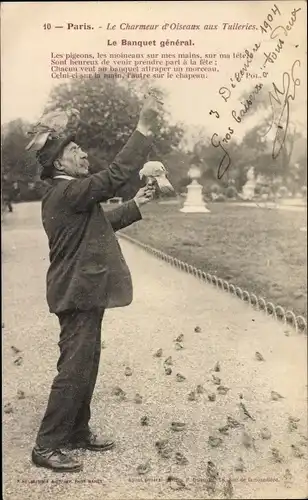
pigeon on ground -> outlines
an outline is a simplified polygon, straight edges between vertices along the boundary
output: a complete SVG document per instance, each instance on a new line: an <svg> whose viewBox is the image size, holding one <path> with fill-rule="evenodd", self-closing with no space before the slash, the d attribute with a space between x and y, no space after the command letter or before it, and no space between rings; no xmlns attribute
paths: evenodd
<svg viewBox="0 0 308 500"><path fill-rule="evenodd" d="M175 194L175 191L173 187L167 177L167 171L165 167L162 162L156 161L149 161L144 164L143 168L139 172L140 179L145 178L148 186L158 185L157 186L161 194L166 195Z"/></svg>
<svg viewBox="0 0 308 500"><path fill-rule="evenodd" d="M221 433L225 435L228 435L229 433L230 428L229 425L225 425L225 426L220 427L219 426L218 431Z"/></svg>
<svg viewBox="0 0 308 500"><path fill-rule="evenodd" d="M275 401L277 401L284 398L284 397L277 392L272 390L271 393L271 399Z"/></svg>
<svg viewBox="0 0 308 500"><path fill-rule="evenodd" d="M112 390L111 394L115 396L119 396L122 392L123 394L123 390L119 387L117 386L118 387L114 387Z"/></svg>
<svg viewBox="0 0 308 500"><path fill-rule="evenodd" d="M142 404L143 400L142 396L138 393L136 393L134 400L136 404Z"/></svg>
<svg viewBox="0 0 308 500"><path fill-rule="evenodd" d="M245 469L244 462L242 458L240 457L239 457L235 465L235 470L238 472L243 472Z"/></svg>
<svg viewBox="0 0 308 500"><path fill-rule="evenodd" d="M148 416L143 416L142 418L141 416L140 422L142 426L148 426L149 424L149 420Z"/></svg>
<svg viewBox="0 0 308 500"><path fill-rule="evenodd" d="M262 439L267 440L271 439L271 433L269 429L265 427L260 430L260 435Z"/></svg>
<svg viewBox="0 0 308 500"><path fill-rule="evenodd" d="M221 368L220 367L220 363L221 362L217 361L213 369L215 372L220 372Z"/></svg>
<svg viewBox="0 0 308 500"><path fill-rule="evenodd" d="M196 393L199 394L203 394L204 392L204 387L200 384L198 385L197 385L196 389Z"/></svg>
<svg viewBox="0 0 308 500"><path fill-rule="evenodd" d="M196 399L196 393L193 391L191 391L188 395L188 401L196 401L197 397Z"/></svg>
<svg viewBox="0 0 308 500"><path fill-rule="evenodd" d="M162 458L167 459L171 458L173 452L172 448L169 443L168 440L160 440L155 443L156 448L158 453Z"/></svg>
<svg viewBox="0 0 308 500"><path fill-rule="evenodd" d="M232 482L230 477L225 483L223 489L223 493L224 497L228 499L232 499L234 494L234 492Z"/></svg>
<svg viewBox="0 0 308 500"><path fill-rule="evenodd" d="M12 403L8 403L4 405L4 413L8 414L13 413L13 408L11 404Z"/></svg>
<svg viewBox="0 0 308 500"><path fill-rule="evenodd" d="M176 342L175 344L175 348L176 350L180 350L184 348L184 347L180 342Z"/></svg>
<svg viewBox="0 0 308 500"><path fill-rule="evenodd" d="M212 394L208 394L208 397L209 401L215 401L216 399L216 394L214 393L210 393Z"/></svg>
<svg viewBox="0 0 308 500"><path fill-rule="evenodd" d="M139 475L143 475L147 473L151 470L150 461L149 459L145 464L141 464L137 466L137 472Z"/></svg>
<svg viewBox="0 0 308 500"><path fill-rule="evenodd" d="M164 362L165 365L169 365L172 366L173 364L172 358L170 355Z"/></svg>
<svg viewBox="0 0 308 500"><path fill-rule="evenodd" d="M178 452L176 452L175 455L175 459L176 463L180 465L184 465L188 464L188 460L182 453Z"/></svg>
<svg viewBox="0 0 308 500"><path fill-rule="evenodd" d="M212 379L214 384L219 385L221 384L221 379L218 377L214 375L212 375Z"/></svg>
<svg viewBox="0 0 308 500"><path fill-rule="evenodd" d="M18 366L20 366L22 364L23 360L23 359L21 356L19 357L14 360L14 364Z"/></svg>
<svg viewBox="0 0 308 500"><path fill-rule="evenodd" d="M160 348L154 353L154 357L160 358L161 357L162 357L163 352L162 348Z"/></svg>
<svg viewBox="0 0 308 500"><path fill-rule="evenodd" d="M238 428L242 426L242 424L232 417L231 416L227 416L227 422L229 427L232 428Z"/></svg>
<svg viewBox="0 0 308 500"><path fill-rule="evenodd" d="M186 377L179 373L177 373L176 378L177 382L182 382L186 380Z"/></svg>
<svg viewBox="0 0 308 500"><path fill-rule="evenodd" d="M293 450L293 455L297 458L303 458L304 456L304 452L299 448L300 447L293 444L291 444L292 452Z"/></svg>
<svg viewBox="0 0 308 500"><path fill-rule="evenodd" d="M186 428L186 424L182 422L174 422L174 420L171 424L171 429L174 431L181 431L185 429Z"/></svg>
<svg viewBox="0 0 308 500"><path fill-rule="evenodd" d="M215 465L212 461L208 461L207 465L206 474L206 488L207 492L209 495L213 495L215 493L217 480L219 476L218 470L217 469Z"/></svg>
<svg viewBox="0 0 308 500"><path fill-rule="evenodd" d="M275 462L280 463L284 461L284 459L280 452L277 448L271 448L271 453L273 458Z"/></svg>
<svg viewBox="0 0 308 500"><path fill-rule="evenodd" d="M155 446L158 450L160 450L168 446L169 445L169 441L165 439L164 440L160 440L156 441Z"/></svg>
<svg viewBox="0 0 308 500"><path fill-rule="evenodd" d="M245 403L240 402L239 405L243 412L245 416L254 421L255 421L255 419L248 411L245 405L243 404Z"/></svg>
<svg viewBox="0 0 308 500"><path fill-rule="evenodd" d="M219 437L209 436L208 442L212 448L217 447L221 445L223 441L222 438Z"/></svg>
<svg viewBox="0 0 308 500"><path fill-rule="evenodd" d="M222 395L226 395L227 393L230 389L228 387L220 385L220 386L217 387L217 392Z"/></svg>
<svg viewBox="0 0 308 500"><path fill-rule="evenodd" d="M16 355L22 352L22 351L13 345L12 344L11 348L14 354L16 354Z"/></svg>
<svg viewBox="0 0 308 500"><path fill-rule="evenodd" d="M44 114L43 115L28 134L33 137L29 144L25 147L27 151L39 151L44 147L48 139L57 138L61 137L62 134L69 129L73 132L77 130L80 120L80 114L78 110L72 108L65 110L57 109Z"/></svg>
<svg viewBox="0 0 308 500"><path fill-rule="evenodd" d="M167 478L167 481L170 485L171 489L176 490L181 490L186 488L185 482L182 480L174 476L169 475Z"/></svg>
<svg viewBox="0 0 308 500"><path fill-rule="evenodd" d="M299 425L297 425L300 420L299 418L290 416L288 419L288 429L291 433L293 430L297 430L298 426Z"/></svg>
<svg viewBox="0 0 308 500"><path fill-rule="evenodd" d="M172 374L172 370L171 367L165 367L165 374L167 375L171 375Z"/></svg>
<svg viewBox="0 0 308 500"><path fill-rule="evenodd" d="M201 330L200 326L196 326L194 330L196 333L200 333L201 331Z"/></svg>
<svg viewBox="0 0 308 500"><path fill-rule="evenodd" d="M184 334L180 334L175 340L175 342L177 342L182 343L184 339Z"/></svg>
<svg viewBox="0 0 308 500"><path fill-rule="evenodd" d="M18 388L17 394L17 398L20 400L25 399L25 392L19 389Z"/></svg>
<svg viewBox="0 0 308 500"><path fill-rule="evenodd" d="M257 351L255 354L255 358L259 361L265 361L265 360L261 353Z"/></svg>
<svg viewBox="0 0 308 500"><path fill-rule="evenodd" d="M125 369L125 376L130 376L132 375L132 371L131 368L127 367Z"/></svg>

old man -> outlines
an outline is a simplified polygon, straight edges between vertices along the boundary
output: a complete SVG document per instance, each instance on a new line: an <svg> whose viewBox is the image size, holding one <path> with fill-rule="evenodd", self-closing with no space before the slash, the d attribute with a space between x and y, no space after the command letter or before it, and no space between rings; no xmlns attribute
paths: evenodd
<svg viewBox="0 0 308 500"><path fill-rule="evenodd" d="M65 453L65 449L82 448L95 451L104 451L113 448L114 440L96 436L89 427L90 406L98 371L101 348L101 326L105 309L130 305L132 298L132 285L131 276L114 232L143 218L138 207L151 199L152 195L150 188L142 188L133 199L106 214L99 204L109 199L141 169L150 150L153 137L152 133L161 104L155 95L149 95L143 104L136 129L108 169L89 175L87 155L76 143L73 135L51 138L36 154L43 168L41 178L51 180L51 186L42 199L42 223L48 238L50 263L47 275L47 300L50 312L57 315L61 328L59 344L60 356L57 365L58 373L53 381L46 411L40 426L32 453L32 460L35 465L59 471L70 472L81 470L83 465Z"/></svg>

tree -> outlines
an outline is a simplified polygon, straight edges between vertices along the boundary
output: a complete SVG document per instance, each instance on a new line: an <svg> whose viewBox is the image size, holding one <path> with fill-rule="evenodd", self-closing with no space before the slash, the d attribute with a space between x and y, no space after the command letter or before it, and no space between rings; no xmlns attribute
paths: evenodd
<svg viewBox="0 0 308 500"><path fill-rule="evenodd" d="M71 105L80 110L82 122L78 132L78 142L89 154L92 170L97 171L107 167L129 138L137 124L143 94L147 90L147 85L135 85L131 82L120 82L115 79L110 80L101 78L88 80L76 80L70 84L62 84L56 87L51 93L49 102L47 106L49 110L58 107L62 108ZM162 159L180 144L184 131L181 125L169 125L167 114L160 116L155 131L155 144L148 159ZM137 173L128 185L123 187L117 194L125 199L131 198L142 184Z"/></svg>

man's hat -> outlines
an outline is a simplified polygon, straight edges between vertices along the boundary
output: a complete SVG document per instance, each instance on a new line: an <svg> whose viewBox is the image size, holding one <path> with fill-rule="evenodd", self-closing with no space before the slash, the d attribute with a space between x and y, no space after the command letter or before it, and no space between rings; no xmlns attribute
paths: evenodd
<svg viewBox="0 0 308 500"><path fill-rule="evenodd" d="M54 166L53 165L55 160L60 157L64 150L67 145L71 142L75 142L75 134L72 133L63 138L54 139L50 137L42 149L36 152L36 157L38 161L42 167L42 171L40 176L42 180L52 178Z"/></svg>

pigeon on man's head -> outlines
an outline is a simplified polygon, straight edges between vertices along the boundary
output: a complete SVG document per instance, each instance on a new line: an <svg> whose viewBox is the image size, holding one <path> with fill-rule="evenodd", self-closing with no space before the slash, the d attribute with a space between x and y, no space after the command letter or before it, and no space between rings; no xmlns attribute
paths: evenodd
<svg viewBox="0 0 308 500"><path fill-rule="evenodd" d="M157 185L161 194L165 195L172 194L176 194L173 187L167 178L167 171L165 167L161 162L157 161L149 161L144 164L143 168L139 172L140 179L146 178L148 187L149 186Z"/></svg>
<svg viewBox="0 0 308 500"><path fill-rule="evenodd" d="M48 139L52 139L61 137L69 129L77 130L80 120L80 114L78 110L74 108L71 108L66 110L56 109L47 113L43 114L39 121L34 125L32 129L28 134L34 137L26 147L26 151L40 151L45 145Z"/></svg>

